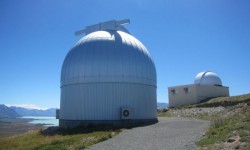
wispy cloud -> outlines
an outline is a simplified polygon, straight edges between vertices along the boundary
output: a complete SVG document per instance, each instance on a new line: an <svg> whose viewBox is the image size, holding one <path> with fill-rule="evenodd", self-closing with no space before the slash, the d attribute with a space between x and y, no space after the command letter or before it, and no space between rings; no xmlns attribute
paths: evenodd
<svg viewBox="0 0 250 150"><path fill-rule="evenodd" d="M45 110L49 108L42 108L33 104L7 104L5 105L9 107L13 106L25 108L30 109L34 109Z"/></svg>

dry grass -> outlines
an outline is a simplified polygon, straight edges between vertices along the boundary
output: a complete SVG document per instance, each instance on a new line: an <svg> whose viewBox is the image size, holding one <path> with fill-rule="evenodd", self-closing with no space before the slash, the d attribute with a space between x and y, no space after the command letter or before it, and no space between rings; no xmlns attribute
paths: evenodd
<svg viewBox="0 0 250 150"><path fill-rule="evenodd" d="M202 147L200 148L203 149L215 149L226 148L226 147L230 149L250 149L250 106L246 105L245 105L236 112L231 115L225 116L218 116L211 118L211 125L209 129L206 134L205 138L200 141L197 144ZM234 138L234 137L238 137L238 141Z"/></svg>
<svg viewBox="0 0 250 150"><path fill-rule="evenodd" d="M250 98L250 94L246 94L237 96L226 97L222 97L214 98L204 103L213 103L226 101L231 102L235 102L235 101L239 102L249 100Z"/></svg>
<svg viewBox="0 0 250 150"><path fill-rule="evenodd" d="M91 130L80 132L60 132L50 135L46 135L44 134L40 131L31 131L25 134L18 136L11 137L5 138L0 138L0 150L30 150L37 149L41 150L45 149L72 150L85 148L90 146L94 144L108 139L112 137L121 131L122 130L97 130L93 129L93 130L89 131Z"/></svg>
<svg viewBox="0 0 250 150"><path fill-rule="evenodd" d="M191 107L216 107L220 106L224 107L237 105L237 104L245 102L245 103L250 102L250 94L247 94L243 95L227 97L221 97L213 98L209 100L198 104L188 106Z"/></svg>

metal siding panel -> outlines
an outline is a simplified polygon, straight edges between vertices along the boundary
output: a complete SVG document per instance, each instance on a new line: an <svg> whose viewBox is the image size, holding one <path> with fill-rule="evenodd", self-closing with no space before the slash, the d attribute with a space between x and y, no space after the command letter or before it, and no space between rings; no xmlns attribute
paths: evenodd
<svg viewBox="0 0 250 150"><path fill-rule="evenodd" d="M91 84L83 84L71 85L63 87L62 90L63 93L61 99L61 119L78 120L120 120L120 115L119 111L121 107L131 107L134 111L134 119L141 119L156 118L156 97L155 88L151 86L142 85L136 84L112 83L95 83Z"/></svg>

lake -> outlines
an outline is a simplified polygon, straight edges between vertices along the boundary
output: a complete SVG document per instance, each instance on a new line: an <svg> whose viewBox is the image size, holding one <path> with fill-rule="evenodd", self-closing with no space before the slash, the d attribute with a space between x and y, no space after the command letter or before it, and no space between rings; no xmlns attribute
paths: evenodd
<svg viewBox="0 0 250 150"><path fill-rule="evenodd" d="M59 124L59 119L56 119L56 117L38 116L24 116L19 118L22 118L31 119L33 120L28 123L37 124L43 124L45 126L58 126Z"/></svg>

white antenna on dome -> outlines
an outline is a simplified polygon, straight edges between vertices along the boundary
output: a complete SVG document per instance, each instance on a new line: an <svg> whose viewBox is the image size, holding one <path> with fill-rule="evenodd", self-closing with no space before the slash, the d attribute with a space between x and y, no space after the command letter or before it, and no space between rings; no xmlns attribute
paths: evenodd
<svg viewBox="0 0 250 150"><path fill-rule="evenodd" d="M124 19L126 20L121 20L119 21L113 20L96 24L89 26L88 25L85 29L81 30L75 32L75 35L87 34L86 35L92 32L98 31L109 30L119 30L124 31L128 33L127 29L123 27L125 25L130 23L130 19Z"/></svg>

